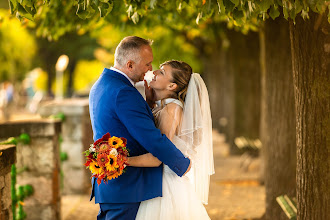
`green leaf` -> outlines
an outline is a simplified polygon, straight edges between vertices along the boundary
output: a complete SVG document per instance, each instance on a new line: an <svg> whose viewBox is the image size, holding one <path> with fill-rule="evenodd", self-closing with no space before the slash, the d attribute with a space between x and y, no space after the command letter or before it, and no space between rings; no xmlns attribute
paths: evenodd
<svg viewBox="0 0 330 220"><path fill-rule="evenodd" d="M32 186L33 185L28 184L23 186L23 190L25 195L25 197L27 197L33 194L34 190Z"/></svg>
<svg viewBox="0 0 330 220"><path fill-rule="evenodd" d="M64 113L60 112L56 114L50 116L50 118L56 119L60 119L61 121L65 121L65 117L66 118Z"/></svg>
<svg viewBox="0 0 330 220"><path fill-rule="evenodd" d="M157 4L157 0L150 0L149 8L150 7L152 9L154 9Z"/></svg>
<svg viewBox="0 0 330 220"><path fill-rule="evenodd" d="M129 17L131 17L131 13L132 15L134 11L133 9L133 5L129 5L127 11Z"/></svg>
<svg viewBox="0 0 330 220"><path fill-rule="evenodd" d="M288 9L287 7L283 7L283 15L286 20L289 18L289 14Z"/></svg>
<svg viewBox="0 0 330 220"><path fill-rule="evenodd" d="M65 152L60 152L60 159L61 161L65 161L68 160L68 154Z"/></svg>
<svg viewBox="0 0 330 220"><path fill-rule="evenodd" d="M290 17L294 22L295 20L296 14L297 14L295 10L293 8L290 12Z"/></svg>
<svg viewBox="0 0 330 220"><path fill-rule="evenodd" d="M9 0L9 5L11 13L11 14L15 14L14 13L17 9L17 2L14 0Z"/></svg>
<svg viewBox="0 0 330 220"><path fill-rule="evenodd" d="M19 137L19 141L25 144L29 144L31 140L29 135L25 133L22 133Z"/></svg>
<svg viewBox="0 0 330 220"><path fill-rule="evenodd" d="M78 7L76 13L77 14L79 18L84 19L89 18L93 15L93 11L95 12L92 7L89 7L85 10L84 11L85 5L86 4L78 4Z"/></svg>
<svg viewBox="0 0 330 220"><path fill-rule="evenodd" d="M259 6L261 12L267 12L267 11L270 7L272 3L271 0L261 0Z"/></svg>
<svg viewBox="0 0 330 220"><path fill-rule="evenodd" d="M232 12L235 7L235 4L233 3L229 0L223 0L223 3L225 7L226 13Z"/></svg>
<svg viewBox="0 0 330 220"><path fill-rule="evenodd" d="M233 3L234 3L235 6L238 6L239 2L239 0L229 0Z"/></svg>
<svg viewBox="0 0 330 220"><path fill-rule="evenodd" d="M33 7L34 6L31 0L21 0L21 4L25 6Z"/></svg>
<svg viewBox="0 0 330 220"><path fill-rule="evenodd" d="M101 3L99 7L98 5L98 9L100 13L100 17L104 17L106 16L112 11L113 7L113 2L109 3Z"/></svg>
<svg viewBox="0 0 330 220"><path fill-rule="evenodd" d="M233 11L233 17L235 21L238 26L242 26L244 23L244 15L243 11L237 9Z"/></svg>
<svg viewBox="0 0 330 220"><path fill-rule="evenodd" d="M279 17L280 13L277 7L276 8L273 6L272 6L269 13L270 17L274 20L278 17Z"/></svg>
<svg viewBox="0 0 330 220"><path fill-rule="evenodd" d="M35 15L37 11L36 10L34 7L35 6L30 7L26 6L25 8L27 12L33 16Z"/></svg>
<svg viewBox="0 0 330 220"><path fill-rule="evenodd" d="M16 15L18 18L20 14L20 16L21 16L26 18L32 21L33 21L33 16L25 10L25 9L21 4L17 2L17 8L19 15Z"/></svg>
<svg viewBox="0 0 330 220"><path fill-rule="evenodd" d="M219 14L224 14L226 10L224 4L222 0L218 0L217 3L218 1L218 8Z"/></svg>
<svg viewBox="0 0 330 220"><path fill-rule="evenodd" d="M137 24L139 20L139 16L137 12L133 12L135 13L131 16L131 18L135 25L136 24Z"/></svg>
<svg viewBox="0 0 330 220"><path fill-rule="evenodd" d="M297 14L301 12L303 8L303 6L300 1L295 1L294 6L296 13Z"/></svg>
<svg viewBox="0 0 330 220"><path fill-rule="evenodd" d="M11 145L9 144L17 145L18 142L16 138L12 137L11 137L6 140L2 142L0 142L0 145Z"/></svg>

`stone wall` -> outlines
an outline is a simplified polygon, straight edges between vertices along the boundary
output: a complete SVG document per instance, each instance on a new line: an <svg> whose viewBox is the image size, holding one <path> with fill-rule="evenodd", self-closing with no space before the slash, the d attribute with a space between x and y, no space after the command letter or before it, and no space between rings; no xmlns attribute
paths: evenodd
<svg viewBox="0 0 330 220"><path fill-rule="evenodd" d="M11 168L12 164L16 163L16 147L13 145L0 145L0 220L8 220L13 218L12 215L12 209L11 202L12 204L11 195Z"/></svg>
<svg viewBox="0 0 330 220"><path fill-rule="evenodd" d="M11 122L0 124L0 140L4 140L10 137L18 137L21 133L28 133L32 141L27 145L19 143L16 148L17 152L17 161L16 166L18 170L25 168L25 171L17 175L17 185L23 185L28 184L32 185L34 192L32 196L25 198L24 203L24 211L27 215L27 220L51 220L60 219L60 171L59 148L59 137L61 126L61 122L57 120L39 119L40 120L13 122Z"/></svg>
<svg viewBox="0 0 330 220"><path fill-rule="evenodd" d="M85 158L82 152L88 149L91 143L93 143L93 136L89 113L88 99L66 99L62 100L57 100L45 103L39 110L38 113L43 117L48 117L62 112L65 116L65 119L62 123L62 135L63 141L61 144L61 151L68 153L68 160L62 162L62 166L64 174L63 191L64 194L80 194L90 192L91 183L90 179L91 175L90 171L86 169L84 165L85 161Z"/></svg>

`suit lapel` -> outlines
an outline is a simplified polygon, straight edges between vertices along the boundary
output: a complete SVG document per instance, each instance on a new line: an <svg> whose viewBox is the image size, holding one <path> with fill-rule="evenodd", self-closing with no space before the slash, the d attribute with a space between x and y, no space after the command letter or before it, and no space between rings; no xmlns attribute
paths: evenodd
<svg viewBox="0 0 330 220"><path fill-rule="evenodd" d="M123 75L117 72L110 69L104 68L102 75L103 74L110 75L112 77L117 78L121 80L127 84L127 85L136 89L127 78ZM145 103L147 107L150 118L151 117L155 124L155 122L152 112L147 103ZM139 93L137 89L136 91Z"/></svg>
<svg viewBox="0 0 330 220"><path fill-rule="evenodd" d="M104 69L102 74L110 75L112 77L119 79L129 86L133 87L135 88L127 78L123 75L115 71L105 68Z"/></svg>

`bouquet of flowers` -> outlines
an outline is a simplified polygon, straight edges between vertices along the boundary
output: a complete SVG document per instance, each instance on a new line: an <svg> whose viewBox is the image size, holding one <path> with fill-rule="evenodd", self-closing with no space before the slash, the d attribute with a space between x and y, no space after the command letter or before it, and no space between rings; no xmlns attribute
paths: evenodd
<svg viewBox="0 0 330 220"><path fill-rule="evenodd" d="M101 184L102 179L105 183L106 181L119 177L123 173L125 168L128 164L127 162L127 158L129 154L127 148L126 150L126 145L127 141L125 138L112 136L108 133L101 138L94 142L87 151L84 152L86 158L86 162L84 165L89 168L93 175L91 176L97 178L97 183Z"/></svg>

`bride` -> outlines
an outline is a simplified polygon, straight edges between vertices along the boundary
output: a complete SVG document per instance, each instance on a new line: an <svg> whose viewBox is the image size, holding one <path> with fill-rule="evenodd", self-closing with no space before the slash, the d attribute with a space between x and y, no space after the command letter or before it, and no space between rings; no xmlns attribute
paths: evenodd
<svg viewBox="0 0 330 220"><path fill-rule="evenodd" d="M163 167L163 183L162 188L163 196L141 202L136 218L138 220L175 220L210 219L203 205L207 204L209 187L210 176L214 173L212 141L212 130L210 110L208 93L205 85L199 74L192 73L192 69L187 63L173 60L161 64L160 69L155 71L153 79L150 83L150 88L145 82L146 88L147 100L157 100L152 107L156 125L175 145L184 155L189 157L192 161L192 168L186 176L180 177L165 165ZM128 162L130 166L143 167L157 167L161 165L161 161L149 153L140 156L130 157Z"/></svg>

